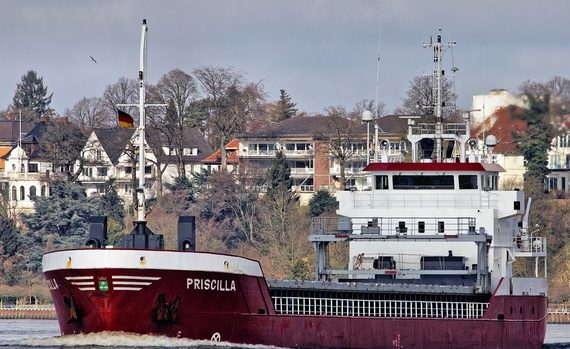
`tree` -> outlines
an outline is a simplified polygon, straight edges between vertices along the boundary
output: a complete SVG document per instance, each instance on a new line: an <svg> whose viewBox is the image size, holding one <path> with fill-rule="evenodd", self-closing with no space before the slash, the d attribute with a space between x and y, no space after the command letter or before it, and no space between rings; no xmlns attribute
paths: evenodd
<svg viewBox="0 0 570 349"><path fill-rule="evenodd" d="M358 102L357 102L348 116L349 119L355 122L361 122L362 118L362 114L364 111L368 111L372 112L373 117L377 120L385 115L385 107L384 103L378 103L377 107L375 101L364 99Z"/></svg>
<svg viewBox="0 0 570 349"><path fill-rule="evenodd" d="M277 122L285 120L290 118L296 116L298 109L294 107L297 105L291 101L291 97L289 95L284 89L280 89L280 97L277 103L277 109L278 113L277 118Z"/></svg>
<svg viewBox="0 0 570 349"><path fill-rule="evenodd" d="M80 152L83 148L86 142L86 138L76 126L63 120L48 124L46 131L41 140L41 147L47 159L52 163L54 171L61 170L69 180L75 180L82 169L81 165L76 173L72 173L74 163L80 156Z"/></svg>
<svg viewBox="0 0 570 349"><path fill-rule="evenodd" d="M19 280L21 275L22 265L22 259L19 252L23 247L22 235L12 220L5 216L0 215L0 280L5 281L0 283L5 283L9 285L15 285Z"/></svg>
<svg viewBox="0 0 570 349"><path fill-rule="evenodd" d="M274 276L280 278L310 279L311 275L308 269L308 257L313 253L307 234L310 224L306 215L298 205L295 195L281 185L272 196L267 196L260 201L259 207L258 222L260 234L258 242L255 246L262 255L271 256L272 260Z"/></svg>
<svg viewBox="0 0 570 349"><path fill-rule="evenodd" d="M222 237L227 247L235 247L243 242L254 244L257 242L259 233L257 228L258 216L258 212L257 201L260 195L260 186L254 181L259 177L255 174L249 173L243 167L241 171L232 173L221 171L214 172L209 176L207 185L209 189L201 192L198 201L198 205L201 212L200 214L203 219L212 220L217 224L222 233Z"/></svg>
<svg viewBox="0 0 570 349"><path fill-rule="evenodd" d="M309 208L311 217L316 217L320 216L323 212L329 212L334 210L337 208L338 204L336 200L331 194L328 190L322 189L314 194L311 198L309 202Z"/></svg>
<svg viewBox="0 0 570 349"><path fill-rule="evenodd" d="M105 111L108 115L112 115L115 119L115 125L119 125L116 117L117 113L117 104L128 104L137 102L139 98L139 92L138 81L134 79L130 79L122 77L114 84L106 87L102 97ZM129 110L129 114L134 118L138 117L138 108L136 109Z"/></svg>
<svg viewBox="0 0 570 349"><path fill-rule="evenodd" d="M282 150L276 151L276 157L272 160L272 164L267 173L268 181L268 187L267 192L268 196L272 197L282 190L286 191L290 190L293 182L290 177L291 169Z"/></svg>
<svg viewBox="0 0 570 349"><path fill-rule="evenodd" d="M344 191L346 183L346 172L345 174L346 163L355 153L357 149L353 144L364 140L354 131L358 124L347 119L346 117L347 113L345 107L329 107L327 116L320 130L314 135L315 139L328 143L329 151L332 157L338 161L340 169L340 189Z"/></svg>
<svg viewBox="0 0 570 349"><path fill-rule="evenodd" d="M253 118L263 109L262 105L264 94L261 83L249 83L244 86L242 75L231 68L205 66L194 70L193 74L200 83L201 91L205 96L208 103L208 117L207 126L212 146L220 151L221 157L221 168L224 172L227 168L227 158L225 145L234 138L236 134L246 129L248 121Z"/></svg>
<svg viewBox="0 0 570 349"><path fill-rule="evenodd" d="M515 140L520 141L519 147L525 159L527 171L524 173L525 180L532 178L539 181L543 180L548 172L548 151L550 147L552 139L552 129L548 121L549 105L549 95L538 96L527 93L526 97L530 107L522 113L521 118L527 122L527 131L525 135L515 135Z"/></svg>
<svg viewBox="0 0 570 349"><path fill-rule="evenodd" d="M544 82L532 82L528 80L523 83L519 88L520 94L523 96L527 95L542 96L549 95L549 105L550 123L566 132L565 121L565 116L570 109L570 79L564 78L559 76L555 76Z"/></svg>
<svg viewBox="0 0 570 349"><path fill-rule="evenodd" d="M410 85L402 104L395 110L395 114L410 115L418 115L423 117L427 121L432 122L435 114L436 96L434 95L433 76L416 76L410 83ZM452 92L453 82L443 77L442 80L442 118L450 118L454 113L455 105L454 101L455 97Z"/></svg>
<svg viewBox="0 0 570 349"><path fill-rule="evenodd" d="M22 109L32 111L35 113L34 121L45 114L49 107L53 93L48 96L47 93L47 87L44 87L43 82L43 78L38 76L36 72L32 70L21 76L21 81L17 86L13 100L12 106L16 109Z"/></svg>
<svg viewBox="0 0 570 349"><path fill-rule="evenodd" d="M104 107L105 101L101 98L94 97L90 98L84 98L75 104L72 109L67 109L64 114L68 118L70 122L74 124L86 135L90 133L93 128L106 128L114 126L116 124L115 113L110 114Z"/></svg>
<svg viewBox="0 0 570 349"><path fill-rule="evenodd" d="M197 114L193 112L193 103L198 99L198 91L196 83L192 76L176 68L164 75L157 84L157 91L163 101L168 104L165 114L161 113L153 113L148 115L164 115L164 117L154 117L150 120L155 128L165 135L168 140L173 144L178 163L178 176L182 177L186 176L183 154L185 137L186 132L191 125L199 124L199 122L190 118L198 118Z"/></svg>
<svg viewBox="0 0 570 349"><path fill-rule="evenodd" d="M52 194L49 196L37 196L33 199L35 203L36 212L32 214L22 214L22 220L28 229L25 245L29 247L26 251L26 268L33 272L39 272L41 268L41 257L49 241L53 241L54 248L75 248L83 245L88 233L90 217L96 215L104 215L99 197L87 197L84 188L78 183L57 180L50 183Z"/></svg>

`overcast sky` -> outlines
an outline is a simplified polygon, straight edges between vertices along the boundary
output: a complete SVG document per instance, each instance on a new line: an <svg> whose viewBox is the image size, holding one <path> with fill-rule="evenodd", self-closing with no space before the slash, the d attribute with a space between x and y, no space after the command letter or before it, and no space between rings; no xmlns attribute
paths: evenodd
<svg viewBox="0 0 570 349"><path fill-rule="evenodd" d="M193 69L205 65L230 66L244 73L248 81L263 81L269 100L278 99L280 89L285 89L300 109L310 113L321 112L326 106L341 105L351 108L363 98L375 99L378 47L380 52L379 99L391 111L400 104L413 77L431 72L431 51L421 46L442 27L445 41L457 41L453 52L454 64L460 69L456 75L456 87L460 108L470 108L473 95L485 93L494 87L515 91L525 80L544 81L555 75L570 78L570 1L489 1L485 0L469 1L445 0L438 1L280 0L195 0L191 1L61 0L1 0L0 8L0 111L9 105L22 75L31 69L37 71L53 96L52 106L60 115L82 98L101 96L106 86L117 82L120 77L137 78L141 20L146 17L149 27L148 62L148 83L156 83L162 75L175 68L191 73ZM449 53L445 57L448 74L452 57Z"/></svg>

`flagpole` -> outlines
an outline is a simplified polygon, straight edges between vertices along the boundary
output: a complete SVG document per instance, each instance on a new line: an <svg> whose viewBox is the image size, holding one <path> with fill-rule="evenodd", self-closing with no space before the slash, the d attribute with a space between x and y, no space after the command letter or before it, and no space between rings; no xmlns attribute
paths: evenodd
<svg viewBox="0 0 570 349"><path fill-rule="evenodd" d="M145 108L145 72L146 44L147 26L146 19L143 19L141 38L140 51L139 89L139 114L140 118L139 123L139 176L137 192L137 222L144 222L146 209L144 192L145 186Z"/></svg>

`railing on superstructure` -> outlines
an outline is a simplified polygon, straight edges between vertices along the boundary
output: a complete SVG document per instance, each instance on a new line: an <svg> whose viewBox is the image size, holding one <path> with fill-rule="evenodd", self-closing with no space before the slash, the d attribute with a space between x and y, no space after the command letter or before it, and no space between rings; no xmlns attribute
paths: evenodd
<svg viewBox="0 0 570 349"><path fill-rule="evenodd" d="M318 217L312 219L310 234L327 234L350 233L357 231L361 234L382 234L386 235L395 234L411 236L414 235L456 235L479 234L476 230L476 220L472 217L387 217L352 219L352 220L345 217Z"/></svg>
<svg viewBox="0 0 570 349"><path fill-rule="evenodd" d="M488 307L488 303L474 302L436 301L408 300L377 300L355 299L344 299L317 297L272 296L273 301L277 314L288 315L309 315L332 316L375 317L396 317L419 318L455 318L474 319L481 318Z"/></svg>
<svg viewBox="0 0 570 349"><path fill-rule="evenodd" d="M442 126L442 135L452 135L454 136L459 135L466 135L467 131L468 123L443 123ZM422 123L418 123L418 124L410 128L412 135L432 135L436 133L436 124Z"/></svg>
<svg viewBox="0 0 570 349"><path fill-rule="evenodd" d="M447 217L443 218L435 217L381 217L369 218L365 217L353 218L341 216L335 217L317 217L312 219L309 239L315 247L316 253L316 280L331 280L332 276L345 275L354 277L386 274L387 275L446 275L450 276L459 275L476 275L476 280L473 292L488 292L490 287L488 265L487 267L488 249L493 237L487 234L484 229L477 230L475 217ZM435 270L427 269L403 270L394 268L365 270L358 268L350 270L340 270L328 268L328 243L343 241L414 241L418 242L427 241L449 241L448 239L458 242L470 242L475 243L477 256L474 269L455 269Z"/></svg>

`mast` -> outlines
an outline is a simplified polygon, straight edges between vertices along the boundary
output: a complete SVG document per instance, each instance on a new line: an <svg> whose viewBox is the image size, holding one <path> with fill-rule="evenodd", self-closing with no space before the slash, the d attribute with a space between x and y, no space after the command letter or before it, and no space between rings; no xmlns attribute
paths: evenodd
<svg viewBox="0 0 570 349"><path fill-rule="evenodd" d="M433 94L436 98L435 105L433 106L436 118L435 132L436 150L436 161L441 163L442 159L443 130L442 115L442 85L444 73L442 66L443 52L446 48L455 46L455 42L450 42L446 44L442 43L442 30L441 28L437 31L439 32L435 43L430 39L430 44L423 44L423 47L429 47L433 49Z"/></svg>
<svg viewBox="0 0 570 349"><path fill-rule="evenodd" d="M137 222L146 222L145 215L146 210L144 190L145 188L145 122L145 79L146 57L146 37L148 29L147 26L146 19L143 19L141 36L140 51L139 85L139 167L139 173L137 193Z"/></svg>

